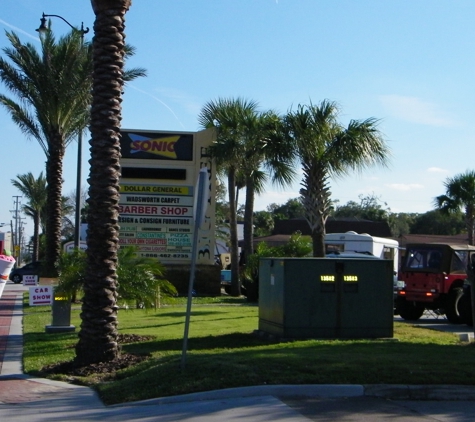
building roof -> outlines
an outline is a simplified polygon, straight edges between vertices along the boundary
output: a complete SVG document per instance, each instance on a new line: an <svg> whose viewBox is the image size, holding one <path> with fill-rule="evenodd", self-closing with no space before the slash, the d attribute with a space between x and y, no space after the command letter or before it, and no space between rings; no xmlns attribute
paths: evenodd
<svg viewBox="0 0 475 422"><path fill-rule="evenodd" d="M397 239L401 248L404 248L406 244L413 243L434 243L457 244L468 244L468 233L462 234L449 236L445 235L436 235L414 234L409 234L401 236Z"/></svg>

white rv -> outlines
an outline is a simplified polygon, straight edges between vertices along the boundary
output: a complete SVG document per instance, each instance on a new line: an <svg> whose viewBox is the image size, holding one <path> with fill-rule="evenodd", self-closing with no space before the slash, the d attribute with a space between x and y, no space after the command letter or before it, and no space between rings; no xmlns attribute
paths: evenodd
<svg viewBox="0 0 475 422"><path fill-rule="evenodd" d="M352 252L367 253L382 259L391 259L394 263L394 271L396 275L398 271L398 259L399 243L395 240L384 238L370 236L369 234L358 234L352 231L344 233L330 233L325 235L325 245L327 254L334 253L350 253Z"/></svg>

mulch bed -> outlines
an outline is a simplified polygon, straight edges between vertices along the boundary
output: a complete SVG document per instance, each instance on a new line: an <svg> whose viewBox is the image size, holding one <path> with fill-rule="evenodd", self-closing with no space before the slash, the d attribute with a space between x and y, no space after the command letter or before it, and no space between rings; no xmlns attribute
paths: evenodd
<svg viewBox="0 0 475 422"><path fill-rule="evenodd" d="M78 366L73 359L73 361L62 362L45 366L41 370L41 374L60 374L65 375L86 377L95 374L100 375L112 375L119 370L135 365L148 359L151 355L140 355L128 353L121 353L117 359L107 362L96 363L85 366ZM148 336L142 336L131 334L119 334L118 339L118 344L123 344L134 343L144 341L148 341L154 337Z"/></svg>

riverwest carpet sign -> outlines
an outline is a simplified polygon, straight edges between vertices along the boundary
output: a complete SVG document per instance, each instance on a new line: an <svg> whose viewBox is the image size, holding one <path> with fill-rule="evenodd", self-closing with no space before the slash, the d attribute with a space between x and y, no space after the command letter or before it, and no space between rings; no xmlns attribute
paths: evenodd
<svg viewBox="0 0 475 422"><path fill-rule="evenodd" d="M215 174L207 150L212 141L211 131L177 133L128 130L121 130L122 177L120 184L119 222L120 226L119 241L121 245L136 245L140 255L146 257L154 257L165 263L184 263L191 260L192 241L194 232L193 209L199 171L203 166L208 168L209 178L210 202L204 224L200 231L198 246L198 263L213 265L214 237L214 212Z"/></svg>

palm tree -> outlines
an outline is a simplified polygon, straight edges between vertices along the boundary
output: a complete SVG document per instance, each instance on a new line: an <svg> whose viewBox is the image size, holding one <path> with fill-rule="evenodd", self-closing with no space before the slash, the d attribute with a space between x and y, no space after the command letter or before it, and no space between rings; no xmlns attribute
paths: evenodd
<svg viewBox="0 0 475 422"><path fill-rule="evenodd" d="M88 107L90 95L90 84L91 64L88 44L83 45L79 31L74 31L56 41L52 31L47 31L41 38L41 52L37 52L36 48L30 43L22 44L16 34L7 32L11 47L2 49L9 61L0 57L0 79L11 93L18 98L19 102L1 93L0 101L9 113L14 121L28 138L37 140L46 155L47 209L46 232L47 236L46 259L44 269L47 274L55 274L55 263L60 253L61 229L61 216L62 163L66 147L86 125L88 118Z"/></svg>
<svg viewBox="0 0 475 422"><path fill-rule="evenodd" d="M434 203L435 207L446 214L453 214L463 210L465 217L465 222L468 234L470 245L474 245L475 233L475 171L471 171L467 170L466 172L447 179L444 183L446 189L446 193L435 198Z"/></svg>
<svg viewBox="0 0 475 422"><path fill-rule="evenodd" d="M91 151L88 200L89 210L87 219L88 229L87 269L84 282L84 293L81 316L82 322L77 345L75 362L79 365L111 361L119 357L120 352L117 341L117 260L119 224L118 217L120 162L120 138L121 108L123 85L125 45L124 21L125 15L131 4L131 0L91 0L95 16L93 46L93 77L92 100L90 123L91 139Z"/></svg>
<svg viewBox="0 0 475 422"><path fill-rule="evenodd" d="M235 99L220 99L208 102L202 109L197 119L203 128L216 128L216 139L210 148L210 154L215 160L219 171L224 170L227 176L229 208L231 263L231 295L236 296L241 296L241 288L239 280L239 260L237 226L237 191L238 173L245 157L244 134L243 121L254 118L257 108L257 103L239 98Z"/></svg>
<svg viewBox="0 0 475 422"><path fill-rule="evenodd" d="M368 166L376 164L386 165L390 152L380 132L377 128L377 119L371 118L361 121L351 120L345 129L337 120L339 112L336 103L325 100L318 105L299 105L296 111L289 111L285 118L284 122L290 143L294 145L303 171L302 187L300 191L305 209L306 217L310 227L313 245L313 254L316 258L325 256L324 238L325 234L325 224L331 210L332 204L330 198L331 194L328 180L332 176L341 176L355 170L361 170Z"/></svg>
<svg viewBox="0 0 475 422"><path fill-rule="evenodd" d="M35 178L31 172L25 174L16 176L16 179L11 180L12 185L19 190L22 194L27 199L27 203L23 207L23 211L25 214L33 219L34 228L33 239L33 248L32 261L38 261L39 257L39 230L41 222L41 217L45 209L47 194L47 183L42 171L37 179Z"/></svg>
<svg viewBox="0 0 475 422"><path fill-rule="evenodd" d="M294 158L294 150L286 144L283 135L281 118L276 113L269 111L251 116L243 122L245 131L244 136L245 157L240 171L244 176L246 191L244 218L244 264L253 252L253 229L254 203L255 195L263 192L265 184L271 175L273 183L282 186L290 184L293 180L295 174L292 167L292 162Z"/></svg>

